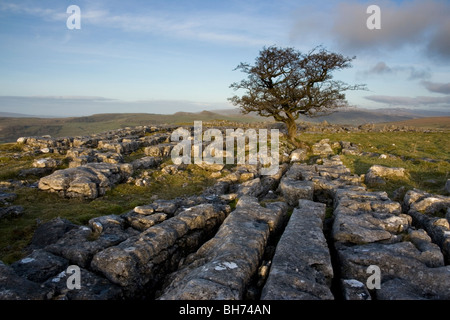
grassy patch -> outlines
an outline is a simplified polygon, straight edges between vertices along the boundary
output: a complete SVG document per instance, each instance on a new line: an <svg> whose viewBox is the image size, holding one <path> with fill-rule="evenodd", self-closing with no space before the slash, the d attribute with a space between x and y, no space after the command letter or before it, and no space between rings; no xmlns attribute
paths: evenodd
<svg viewBox="0 0 450 320"><path fill-rule="evenodd" d="M103 196L91 201L76 199L61 199L57 194L41 191L35 188L20 188L13 191L18 195L13 205L22 205L26 212L19 218L0 220L0 260L6 263L11 263L21 258L26 254L24 250L29 243L38 224L45 222L57 217L65 218L76 224L85 225L92 218L105 215L115 214L119 215L133 209L134 207L151 203L153 195L163 199L172 199L178 197L199 194L208 186L213 184L215 180L210 178L210 172L199 168L194 165L188 165L186 170L180 171L175 175L162 174L160 170L154 170L151 175L151 182L149 186L141 187L131 184L120 184L111 189Z"/></svg>
<svg viewBox="0 0 450 320"><path fill-rule="evenodd" d="M359 144L361 151L392 155L396 157L389 157L385 159L381 159L377 157L345 155L341 155L341 159L346 166L354 173L359 175L367 173L368 169L373 165L377 164L389 167L402 167L406 169L409 177L393 179L387 179L386 185L372 186L372 190L382 190L387 192L391 197L394 190L402 186L406 186L406 189L418 188L432 193L443 194L444 192L443 188L447 179L450 177L450 164L448 161L450 158L450 146L448 142L450 139L450 132L434 133L400 132L387 132L385 133L355 133L323 134L301 134L299 138L309 143L315 143L323 139L328 138L331 142L344 141L348 141ZM428 162L426 158L436 160L435 162Z"/></svg>

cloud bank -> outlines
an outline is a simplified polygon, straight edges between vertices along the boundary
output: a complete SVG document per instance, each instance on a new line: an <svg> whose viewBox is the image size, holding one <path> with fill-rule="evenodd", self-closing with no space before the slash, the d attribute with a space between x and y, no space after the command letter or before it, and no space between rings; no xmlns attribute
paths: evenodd
<svg viewBox="0 0 450 320"><path fill-rule="evenodd" d="M423 81L422 83L426 89L432 92L444 94L449 94L450 96L450 83L438 83L426 81Z"/></svg>
<svg viewBox="0 0 450 320"><path fill-rule="evenodd" d="M437 58L450 61L450 19L450 2L443 0L424 0L404 1L399 4L392 1L376 1L381 10L381 30L368 30L366 22L370 15L365 12L370 3L359 3L355 1L337 3L334 7L326 6L318 6L313 9L309 8L308 17L304 20L304 15L300 15L291 32L291 38L298 40L305 38L329 38L343 51L352 53L359 52L376 52L382 50L393 50L418 47L428 58ZM321 13L317 11L322 9L327 11ZM320 3L324 1L316 1Z"/></svg>
<svg viewBox="0 0 450 320"><path fill-rule="evenodd" d="M388 66L385 62L381 61L374 66L368 70L363 71L359 73L360 76L367 77L375 75L387 75L404 76L408 80L420 80L427 79L431 77L431 72L426 69L418 69L412 66L396 66L392 67Z"/></svg>
<svg viewBox="0 0 450 320"><path fill-rule="evenodd" d="M450 96L440 97L419 96L415 97L394 96L376 95L364 97L368 100L389 105L390 106L399 106L422 107L429 107L443 109L449 109L450 103Z"/></svg>

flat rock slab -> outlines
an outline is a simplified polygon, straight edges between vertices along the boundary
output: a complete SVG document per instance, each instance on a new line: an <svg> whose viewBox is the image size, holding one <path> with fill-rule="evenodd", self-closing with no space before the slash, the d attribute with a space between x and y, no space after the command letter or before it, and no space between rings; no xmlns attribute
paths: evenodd
<svg viewBox="0 0 450 320"><path fill-rule="evenodd" d="M327 300L334 299L330 289L333 272L330 255L322 227L326 209L325 204L318 203L307 200L299 200L299 208L294 209L287 226L277 246L267 281L262 292L261 299L266 300Z"/></svg>
<svg viewBox="0 0 450 320"><path fill-rule="evenodd" d="M255 197L244 196L239 201L235 210L227 217L214 237L206 243L194 254L188 257L183 267L172 275L169 282L159 299L164 300L182 299L193 300L239 300L243 299L247 284L256 273L270 235L280 227L287 210L286 204L281 202L270 203L265 208L260 206Z"/></svg>

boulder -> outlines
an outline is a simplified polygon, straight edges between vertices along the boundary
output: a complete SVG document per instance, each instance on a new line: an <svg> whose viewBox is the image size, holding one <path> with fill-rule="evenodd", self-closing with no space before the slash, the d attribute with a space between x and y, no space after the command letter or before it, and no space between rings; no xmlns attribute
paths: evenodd
<svg viewBox="0 0 450 320"><path fill-rule="evenodd" d="M290 162L299 162L307 160L308 156L307 155L307 150L303 149L296 149L290 153Z"/></svg>
<svg viewBox="0 0 450 320"><path fill-rule="evenodd" d="M135 229L139 231L143 231L157 224L166 220L167 216L168 215L164 213L160 213L146 214L144 215L139 213L131 212L130 214L126 215L126 217L125 218L129 225Z"/></svg>
<svg viewBox="0 0 450 320"><path fill-rule="evenodd" d="M133 161L131 164L132 164L134 170L143 169L155 168L156 167L161 163L161 158L159 158L151 156L147 156Z"/></svg>
<svg viewBox="0 0 450 320"><path fill-rule="evenodd" d="M347 141L340 141L340 145L342 149L341 148L341 153L345 155L359 155L361 152L358 146L358 145L355 144Z"/></svg>
<svg viewBox="0 0 450 320"><path fill-rule="evenodd" d="M41 159L37 159L33 162L32 166L36 168L55 168L61 164L61 161L56 159L50 158L39 158Z"/></svg>
<svg viewBox="0 0 450 320"><path fill-rule="evenodd" d="M388 178L386 179L395 178L401 178L406 177L406 170L403 168L391 168L379 165L374 165L369 168L369 169L366 175L365 176L365 183L369 185L374 184L385 184L385 180L382 178Z"/></svg>
<svg viewBox="0 0 450 320"><path fill-rule="evenodd" d="M148 156L155 157L169 157L174 146L174 144L160 144L156 145L147 147L144 149L144 153Z"/></svg>
<svg viewBox="0 0 450 320"><path fill-rule="evenodd" d="M91 163L74 168L70 168L56 171L51 175L44 177L39 180L39 189L46 191L55 192L64 197L94 199L105 194L106 191L119 182L125 181L132 174L133 170L132 165L128 164Z"/></svg>
<svg viewBox="0 0 450 320"><path fill-rule="evenodd" d="M334 152L331 147L328 139L323 139L325 140L322 140L318 143L313 144L312 149L312 151L314 155L327 156L333 154L334 154Z"/></svg>

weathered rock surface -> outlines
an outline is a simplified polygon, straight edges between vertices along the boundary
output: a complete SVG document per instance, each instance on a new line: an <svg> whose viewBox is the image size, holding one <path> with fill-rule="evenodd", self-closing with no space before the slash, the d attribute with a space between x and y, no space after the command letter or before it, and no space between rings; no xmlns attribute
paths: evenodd
<svg viewBox="0 0 450 320"><path fill-rule="evenodd" d="M321 140L319 143L313 144L312 149L312 151L314 155L318 155L325 156L330 155L334 153L331 147L328 142L329 142L329 139L323 139L325 140Z"/></svg>
<svg viewBox="0 0 450 320"><path fill-rule="evenodd" d="M40 288L39 284L36 283L19 276L14 272L12 268L6 265L0 260L0 300L42 300L46 298L45 291Z"/></svg>
<svg viewBox="0 0 450 320"><path fill-rule="evenodd" d="M57 242L65 233L74 228L77 228L77 226L66 219L62 219L58 217L38 226L33 235L30 246L33 249L41 249L49 245Z"/></svg>
<svg viewBox="0 0 450 320"><path fill-rule="evenodd" d="M365 176L365 183L370 185L371 184L384 184L386 183L384 179L382 178L392 178L405 177L406 175L406 170L403 168L391 168L379 165L374 165L369 168L369 170Z"/></svg>
<svg viewBox="0 0 450 320"><path fill-rule="evenodd" d="M208 204L201 204L187 209L170 219L166 220L155 226L149 228L143 232L124 241L117 246L113 246L99 252L93 257L91 265L92 269L102 274L112 282L122 287L127 296L133 296L138 292L142 293L145 288L149 295L168 273L176 270L180 261L188 254L196 250L211 234L225 218L227 214L227 208Z"/></svg>
<svg viewBox="0 0 450 320"><path fill-rule="evenodd" d="M47 296L57 300L119 300L124 298L121 288L118 286L113 284L106 279L84 268L80 268L80 289L69 289L67 286L67 280L72 275L64 270L44 282L43 286L47 292Z"/></svg>
<svg viewBox="0 0 450 320"><path fill-rule="evenodd" d="M133 167L129 164L90 163L79 167L59 170L48 176L41 178L39 182L39 190L48 191L58 193L61 197L94 199L102 195L113 186L118 183L126 180L133 173Z"/></svg>
<svg viewBox="0 0 450 320"><path fill-rule="evenodd" d="M369 192L363 184L383 183L391 177L405 177L405 169L372 166L364 179L352 173L333 152L386 158L395 156L361 151L358 145L346 141L334 142L324 139L312 147L313 158L303 149L282 149L280 169L272 176L261 175L261 166L241 165L230 168L220 164L202 165L217 182L201 195L167 200L156 200L119 215L108 215L91 219L86 226L77 226L66 220L58 218L38 226L25 257L8 266L0 262L0 299L260 299L326 299L343 298L347 300L388 299L450 299L450 229L450 198L413 190L399 189L393 201L383 192ZM142 127L111 131L87 137L60 138L44 137L25 137L18 140L29 155L39 156L31 168L22 170L21 177L50 175L40 179L39 188L67 197L94 199L121 182L147 185L155 168L165 175L174 175L187 169L186 165L161 164L176 144L168 141L169 134L161 127ZM15 195L1 191L0 198L0 216L13 216ZM76 265L81 269L81 289L69 290L66 283L70 275L66 267ZM381 269L380 289L368 289L368 266L377 266ZM318 132L353 132L349 128L324 126ZM66 165L70 160L69 169L53 171L60 165ZM232 213L228 203L237 199L236 207ZM288 210L293 208L293 212L285 229ZM373 127L366 126L357 130L374 131ZM135 160L124 163L129 157Z"/></svg>
<svg viewBox="0 0 450 320"><path fill-rule="evenodd" d="M404 208L412 218L414 225L424 229L432 239L434 243L438 244L441 249L447 263L450 263L450 228L449 221L446 217L450 209L450 197L430 194L420 190L414 189L407 192L404 198Z"/></svg>
<svg viewBox="0 0 450 320"><path fill-rule="evenodd" d="M20 216L24 213L24 209L22 206L18 206L14 205L15 206L0 207L0 219L13 218L19 217Z"/></svg>
<svg viewBox="0 0 450 320"><path fill-rule="evenodd" d="M299 162L303 161L307 159L307 150L305 149L297 149L293 151L292 151L290 155L290 161L293 162Z"/></svg>
<svg viewBox="0 0 450 320"><path fill-rule="evenodd" d="M421 251L414 246L411 242L400 242L391 244L373 243L348 247L340 247L338 251L341 264L340 268L343 279L355 279L365 284L368 278L367 268L371 265L375 265L379 267L381 271L381 280L380 289L374 290L373 294L376 299L392 299L396 300L411 299L444 299L446 300L450 298L450 266L444 266L431 268L426 265L427 259L423 256Z"/></svg>
<svg viewBox="0 0 450 320"><path fill-rule="evenodd" d="M283 177L280 183L280 188L283 195L289 205L294 206L297 204L299 199L304 199L313 200L314 188L314 183L310 181L295 180L287 177Z"/></svg>
<svg viewBox="0 0 450 320"><path fill-rule="evenodd" d="M275 254L271 264L270 273L262 292L261 299L276 300L284 299L291 300L309 300L313 299L326 300L334 298L330 290L333 273L330 254L323 231L323 222L325 215L325 205L302 199L299 202L299 208L294 209L287 226L277 246Z"/></svg>
<svg viewBox="0 0 450 320"><path fill-rule="evenodd" d="M44 249L49 252L62 257L70 261L70 264L74 264L83 267L88 267L94 255L98 252L104 249L118 244L125 240L133 233L131 229L124 230L122 226L114 224L114 225L107 228L105 223L97 222L95 223L102 225L102 229L101 233L85 226L74 228L67 232L56 242L45 247ZM122 218L116 217L117 221ZM102 219L106 220L103 216Z"/></svg>
<svg viewBox="0 0 450 320"><path fill-rule="evenodd" d="M388 198L386 193L374 192L338 190L336 197L337 206L334 212L335 219L333 225L332 236L335 241L356 244L360 244L381 241L397 241L397 235L404 231L409 227L411 220L409 216L401 213L401 204L392 201Z"/></svg>
<svg viewBox="0 0 450 320"><path fill-rule="evenodd" d="M368 278L367 268L372 265L379 267L381 271L380 288L371 292L373 298L380 299L448 299L450 294L448 274L450 267L444 265L444 259L442 253L439 249L423 231L413 230L411 224L412 220L408 215L402 214L400 204L390 200L385 193L379 192L348 191L342 190L337 193L336 200L335 218L332 232L339 259L339 267L343 281L351 282L355 280L365 284ZM344 297L357 299L365 297L364 293L353 294L349 286L344 286ZM403 236L408 231L408 237Z"/></svg>
<svg viewBox="0 0 450 320"><path fill-rule="evenodd" d="M281 225L287 210L285 203L269 203L265 209L259 205L256 198L244 196L239 201L236 208L223 223L214 238L207 242L194 254L187 258L182 268L171 276L170 282L159 299L243 299L246 285L257 271L269 237Z"/></svg>

